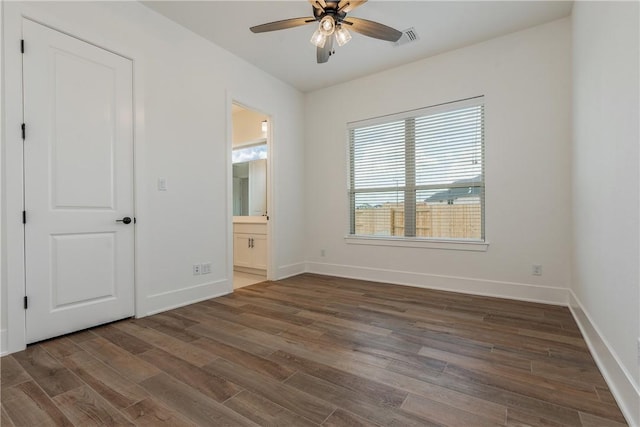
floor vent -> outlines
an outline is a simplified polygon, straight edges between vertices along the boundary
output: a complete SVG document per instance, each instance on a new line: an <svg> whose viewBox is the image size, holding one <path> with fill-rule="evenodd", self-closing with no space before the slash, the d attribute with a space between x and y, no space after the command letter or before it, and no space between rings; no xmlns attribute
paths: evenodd
<svg viewBox="0 0 640 427"><path fill-rule="evenodd" d="M414 42L420 39L419 38L419 37L415 29L415 28L412 27L403 31L402 30L402 35L398 41L394 43L397 46L399 46Z"/></svg>

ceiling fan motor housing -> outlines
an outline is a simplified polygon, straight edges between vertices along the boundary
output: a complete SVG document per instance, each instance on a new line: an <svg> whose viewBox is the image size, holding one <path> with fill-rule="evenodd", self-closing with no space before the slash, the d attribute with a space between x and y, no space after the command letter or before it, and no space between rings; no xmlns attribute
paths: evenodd
<svg viewBox="0 0 640 427"><path fill-rule="evenodd" d="M315 6L313 6L313 10L314 16L317 21L321 21L325 16L331 16L333 19L336 25L342 22L342 21L346 16L347 13L343 11L339 11L338 6L338 2L326 1L327 6L323 9Z"/></svg>

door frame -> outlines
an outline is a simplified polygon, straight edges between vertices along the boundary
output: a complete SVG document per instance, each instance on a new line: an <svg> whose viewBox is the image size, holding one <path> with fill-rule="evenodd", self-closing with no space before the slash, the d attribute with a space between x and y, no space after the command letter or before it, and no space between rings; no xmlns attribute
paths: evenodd
<svg viewBox="0 0 640 427"><path fill-rule="evenodd" d="M275 167L274 132L275 127L273 114L260 107L256 107L251 101L249 96L243 96L227 90L226 102L227 126L226 156L227 160L227 221L227 275L229 283L229 291L233 293L233 246L234 242L233 235L233 170L231 161L233 146L232 132L233 126L232 105L235 104L247 109L255 111L268 117L267 144L267 210L269 218L266 223L267 229L267 280L274 280L275 276L276 255L275 248L275 223L274 219L275 211L274 171Z"/></svg>
<svg viewBox="0 0 640 427"><path fill-rule="evenodd" d="M22 25L24 18L128 59L132 61L133 131L133 175L134 215L143 217L145 213L140 198L141 183L139 178L144 175L144 164L140 161L145 139L143 114L144 86L144 71L138 58L143 57L143 53L124 44L114 43L108 34L101 33L86 23L67 20L29 3L15 2L3 2L4 70L4 99L2 121L3 126L1 159L2 173L1 177L2 205L1 213L2 230L0 252L2 289L6 289L6 301L2 301L2 307L6 309L6 322L0 330L0 355L8 354L26 349L26 314L22 304L26 289L24 227L21 214L24 207L24 183L23 179L24 159L20 126L23 122L22 57L19 47L23 36ZM138 223L134 230L134 312L136 317L141 313L144 291L140 285L139 269L141 230ZM28 143L28 127L27 123L27 140L23 143ZM27 41L25 51L29 50Z"/></svg>

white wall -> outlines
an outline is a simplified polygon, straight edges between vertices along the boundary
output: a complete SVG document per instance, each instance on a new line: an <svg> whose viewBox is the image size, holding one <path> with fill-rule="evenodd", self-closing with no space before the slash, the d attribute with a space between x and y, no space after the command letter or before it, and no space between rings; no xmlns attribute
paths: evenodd
<svg viewBox="0 0 640 427"><path fill-rule="evenodd" d="M639 130L640 76L639 8L637 2L576 2L573 11L573 178L573 219L574 273L572 289L575 295L572 305L601 368L607 376L630 423L640 426L640 368L638 360L638 340L640 336L640 298L639 201L640 189L639 158L640 134Z"/></svg>
<svg viewBox="0 0 640 427"><path fill-rule="evenodd" d="M33 3L5 2L6 87L20 87L20 56L17 50L22 14L133 59L136 126L136 215L138 219L136 234L136 265L137 315L144 315L196 300L231 291L231 194L230 137L231 99L272 115L273 180L277 190L273 193L272 232L276 250L271 259L275 279L304 269L303 230L304 208L294 200L303 199L302 95L294 89L136 2L55 2ZM21 225L7 216L3 228L9 239L3 250L8 250L3 270L8 267L8 278L1 284L13 301L22 292L23 274L19 260ZM3 196L8 211L19 212L21 186L18 165L21 161L16 133L6 129L3 144L7 149L3 170L7 191ZM24 316L18 307L3 300L1 328L9 327L9 352L24 347ZM20 123L19 91L7 91L7 123ZM212 275L192 276L191 264L213 261ZM168 192L156 192L157 177L167 178Z"/></svg>
<svg viewBox="0 0 640 427"><path fill-rule="evenodd" d="M517 298L566 303L566 289L570 281L570 210L571 30L569 18L554 22L433 57L306 95L306 153L307 257L310 271ZM348 232L347 173L347 122L405 111L478 95L485 95L486 120L486 237L490 244L486 252L355 245L346 244L343 238ZM539 277L531 275L532 264L543 265L543 275Z"/></svg>

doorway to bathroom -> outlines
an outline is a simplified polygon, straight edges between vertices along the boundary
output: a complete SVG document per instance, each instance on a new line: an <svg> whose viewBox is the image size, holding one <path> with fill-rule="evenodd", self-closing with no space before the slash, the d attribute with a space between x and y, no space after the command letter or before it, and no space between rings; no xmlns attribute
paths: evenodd
<svg viewBox="0 0 640 427"><path fill-rule="evenodd" d="M269 265L269 208L269 166L270 120L268 115L251 109L235 102L232 105L232 157L233 251L233 288L236 289L267 280Z"/></svg>

